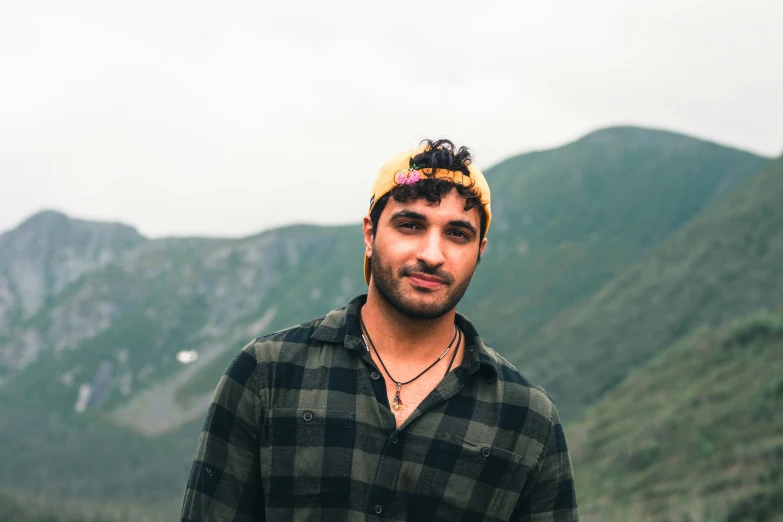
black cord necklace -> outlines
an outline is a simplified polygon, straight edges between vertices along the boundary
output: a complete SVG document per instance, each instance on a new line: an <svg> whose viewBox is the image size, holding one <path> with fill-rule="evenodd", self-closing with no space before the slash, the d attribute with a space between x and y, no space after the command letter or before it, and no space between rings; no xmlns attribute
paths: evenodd
<svg viewBox="0 0 783 522"><path fill-rule="evenodd" d="M403 402L400 395L401 387L416 380L433 367L446 356L454 344L455 339L459 336L459 340L453 354L446 372L447 375L453 365L462 337L462 332L455 324L455 331L450 343L446 349L435 361L419 374L415 377L405 382L399 381L393 378L383 362L374 344L364 323L360 312L359 317L362 333L362 337L368 351L372 348L382 367L391 380L396 383L396 393L391 406L396 410L402 408Z"/></svg>

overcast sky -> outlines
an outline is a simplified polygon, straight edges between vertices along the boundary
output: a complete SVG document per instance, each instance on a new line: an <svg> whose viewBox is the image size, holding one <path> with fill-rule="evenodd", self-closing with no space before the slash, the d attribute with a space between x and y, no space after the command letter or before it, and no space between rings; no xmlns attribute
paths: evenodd
<svg viewBox="0 0 783 522"><path fill-rule="evenodd" d="M286 223L357 223L366 210L370 188L382 162L425 137L448 137L473 149L482 168L521 152L562 145L592 130L615 124L633 124L675 130L771 156L783 152L783 1L659 0L655 2L592 0L480 2L397 1L383 4L370 2L215 2L139 0L132 2L7 2L0 20L0 231L8 230L41 209L57 209L74 217L127 222L149 236L179 235L242 236Z"/></svg>

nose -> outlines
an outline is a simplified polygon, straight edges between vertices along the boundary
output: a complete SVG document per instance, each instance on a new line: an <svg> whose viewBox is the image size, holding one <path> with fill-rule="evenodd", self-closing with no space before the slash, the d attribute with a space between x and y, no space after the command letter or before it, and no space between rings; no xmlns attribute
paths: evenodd
<svg viewBox="0 0 783 522"><path fill-rule="evenodd" d="M434 268L445 264L445 257L443 253L441 236L436 230L431 230L422 237L417 255L417 259L431 268Z"/></svg>

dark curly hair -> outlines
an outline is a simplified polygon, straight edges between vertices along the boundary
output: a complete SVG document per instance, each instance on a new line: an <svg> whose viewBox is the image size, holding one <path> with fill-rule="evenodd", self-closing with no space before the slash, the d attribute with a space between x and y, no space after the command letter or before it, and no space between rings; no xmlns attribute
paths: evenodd
<svg viewBox="0 0 783 522"><path fill-rule="evenodd" d="M370 215L373 227L373 235L377 227L379 219L390 197L401 203L422 198L434 203L440 203L441 199L455 189L466 201L464 210L468 211L475 207L480 207L480 236L479 241L483 240L486 221L486 215L481 208L480 195L473 186L458 185L450 181L435 178L438 169L457 171L469 176L468 166L472 159L471 153L467 147L463 146L457 148L450 140L444 139L434 141L427 139L420 144L427 145L424 151L413 158L414 164L422 168L432 168L432 177L426 177L412 185L398 185L377 201Z"/></svg>

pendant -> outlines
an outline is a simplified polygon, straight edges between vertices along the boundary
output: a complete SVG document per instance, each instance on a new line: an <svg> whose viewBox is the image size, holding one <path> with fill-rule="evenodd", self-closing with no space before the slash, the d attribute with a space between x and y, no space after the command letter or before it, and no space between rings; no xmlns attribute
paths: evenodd
<svg viewBox="0 0 783 522"><path fill-rule="evenodd" d="M395 410L399 410L403 406L403 402L401 398L400 397L400 392L401 384L397 382L397 387L396 394L392 402L392 406Z"/></svg>

